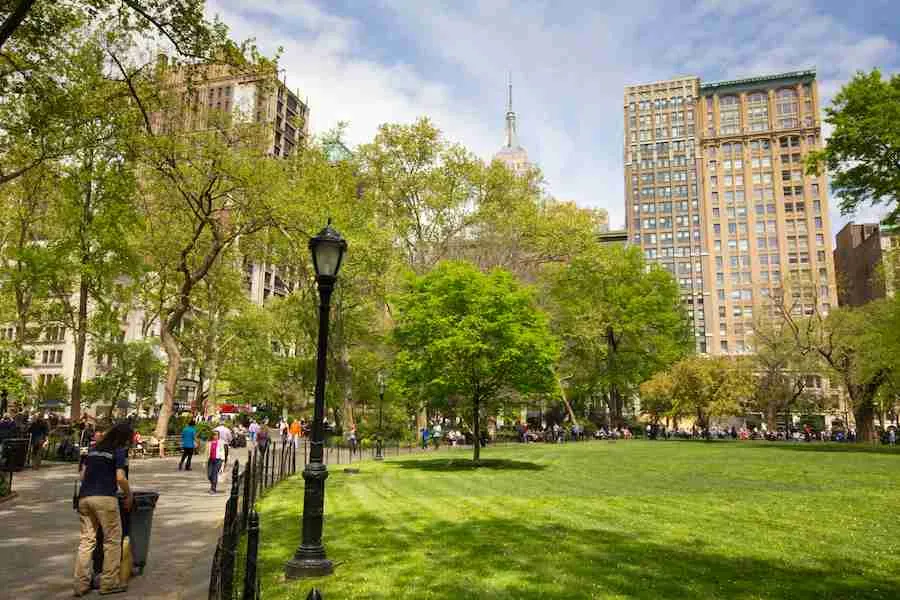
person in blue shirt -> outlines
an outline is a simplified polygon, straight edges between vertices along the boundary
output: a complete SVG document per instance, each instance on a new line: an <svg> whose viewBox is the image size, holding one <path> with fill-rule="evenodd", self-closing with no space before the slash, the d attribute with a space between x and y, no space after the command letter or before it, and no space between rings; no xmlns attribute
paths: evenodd
<svg viewBox="0 0 900 600"><path fill-rule="evenodd" d="M197 435L195 427L195 422L193 419L185 426L181 432L182 444L182 456L177 470L187 469L185 470L191 470L191 462L197 443Z"/></svg>
<svg viewBox="0 0 900 600"><path fill-rule="evenodd" d="M80 519L80 538L74 573L74 596L79 597L90 592L92 576L92 557L97 543L98 529L102 529L104 555L100 587L100 594L120 593L127 590L127 583L120 581L120 568L122 549L122 525L117 496L117 488L124 492L124 505L126 512L131 509L133 499L126 475L127 448L134 434L129 423L121 423L112 427L84 458L80 471L81 484L77 506Z"/></svg>

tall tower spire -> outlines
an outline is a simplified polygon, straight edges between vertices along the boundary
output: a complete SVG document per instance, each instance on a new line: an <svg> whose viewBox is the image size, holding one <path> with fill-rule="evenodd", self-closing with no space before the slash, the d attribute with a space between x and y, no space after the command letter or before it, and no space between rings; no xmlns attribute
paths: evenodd
<svg viewBox="0 0 900 600"><path fill-rule="evenodd" d="M517 138L516 123L516 114L513 109L512 102L512 80L510 71L508 79L506 122L506 137L505 142L498 152L494 155L494 159L502 162L510 169L516 173L524 173L531 167L526 150L520 146Z"/></svg>
<svg viewBox="0 0 900 600"><path fill-rule="evenodd" d="M506 117L506 148L513 148L518 147L518 144L516 130L516 116L512 106L512 88L511 71L508 78L508 103Z"/></svg>

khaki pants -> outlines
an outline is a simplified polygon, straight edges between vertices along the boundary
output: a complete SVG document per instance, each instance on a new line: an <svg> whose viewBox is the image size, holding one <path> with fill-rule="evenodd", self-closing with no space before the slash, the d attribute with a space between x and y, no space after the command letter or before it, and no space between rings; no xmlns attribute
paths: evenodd
<svg viewBox="0 0 900 600"><path fill-rule="evenodd" d="M121 558L121 540L122 534L118 500L110 496L90 496L79 499L80 529L80 540L74 573L76 590L83 591L90 588L92 573L92 554L96 545L97 529L102 526L103 534L103 572L101 578L101 590L106 590L119 585L119 574Z"/></svg>

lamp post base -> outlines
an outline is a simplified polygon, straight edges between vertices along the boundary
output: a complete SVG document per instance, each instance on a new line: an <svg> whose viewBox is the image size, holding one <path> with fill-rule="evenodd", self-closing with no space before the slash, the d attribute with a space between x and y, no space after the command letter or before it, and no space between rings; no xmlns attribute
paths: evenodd
<svg viewBox="0 0 900 600"><path fill-rule="evenodd" d="M325 558L305 558L299 559L295 557L286 563L285 568L285 573L286 579L295 579L321 577L329 575L333 573L333 565L331 561Z"/></svg>

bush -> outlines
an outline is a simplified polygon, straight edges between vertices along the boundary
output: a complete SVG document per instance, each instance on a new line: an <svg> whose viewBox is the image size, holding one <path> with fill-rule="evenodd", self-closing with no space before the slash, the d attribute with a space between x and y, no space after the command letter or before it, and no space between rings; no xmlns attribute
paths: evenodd
<svg viewBox="0 0 900 600"><path fill-rule="evenodd" d="M210 440L212 436L213 424L205 421L196 424L197 435L200 439L205 441Z"/></svg>
<svg viewBox="0 0 900 600"><path fill-rule="evenodd" d="M515 430L506 428L501 428L496 431L494 438L496 443L509 442L515 442L519 440L519 434Z"/></svg>

